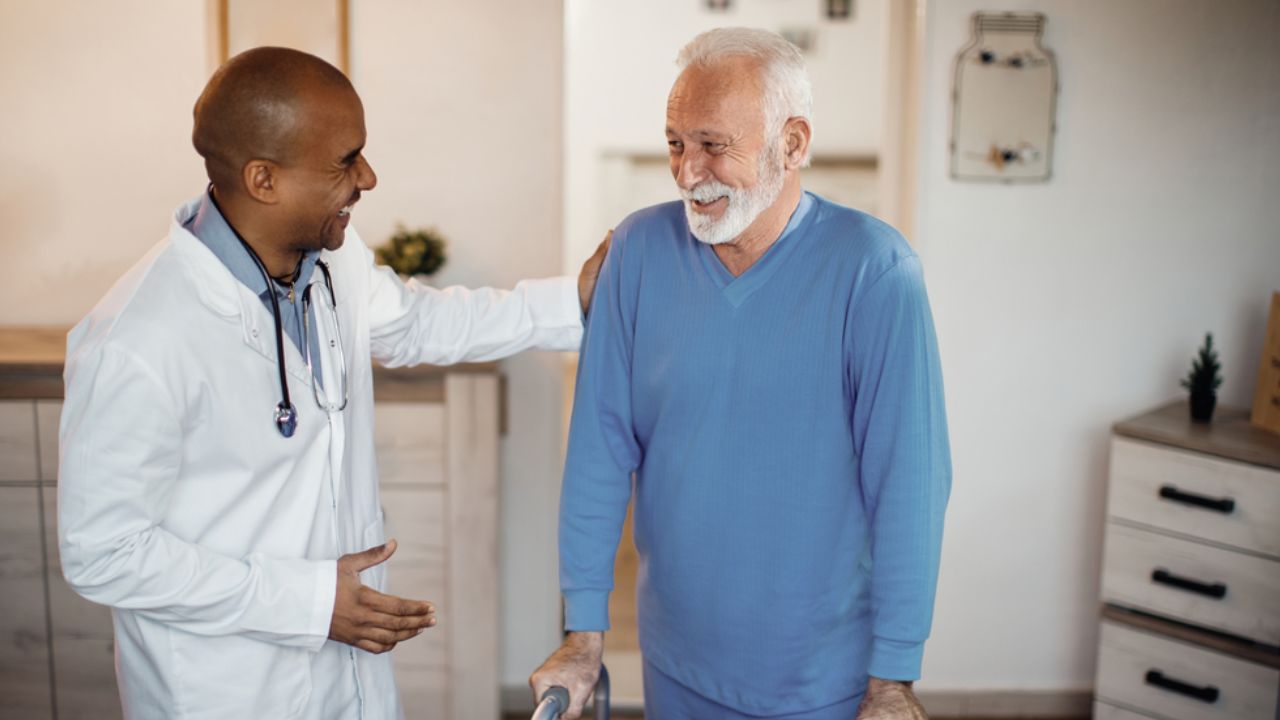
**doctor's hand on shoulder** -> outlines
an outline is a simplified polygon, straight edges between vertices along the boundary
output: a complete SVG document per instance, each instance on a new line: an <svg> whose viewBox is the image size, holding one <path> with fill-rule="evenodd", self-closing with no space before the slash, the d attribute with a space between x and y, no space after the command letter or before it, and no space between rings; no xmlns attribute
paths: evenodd
<svg viewBox="0 0 1280 720"><path fill-rule="evenodd" d="M392 539L383 545L340 557L337 562L337 577L335 603L328 638L335 640L375 654L389 651L398 643L416 636L426 629L436 624L433 605L429 602L400 598L382 593L360 583L359 572L384 562L392 556L397 546L396 541Z"/></svg>
<svg viewBox="0 0 1280 720"><path fill-rule="evenodd" d="M584 263L578 277L578 286L581 308L584 316L588 313L590 302L598 277L600 269L610 246L614 230L609 230L606 236L593 253Z"/></svg>
<svg viewBox="0 0 1280 720"><path fill-rule="evenodd" d="M928 716L914 694L911 682L890 681L871 677L856 716L856 720L928 720Z"/></svg>

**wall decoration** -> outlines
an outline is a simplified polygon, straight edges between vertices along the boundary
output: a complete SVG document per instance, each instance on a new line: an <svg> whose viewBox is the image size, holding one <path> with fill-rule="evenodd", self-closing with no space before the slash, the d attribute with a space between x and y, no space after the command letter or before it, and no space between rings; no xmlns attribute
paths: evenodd
<svg viewBox="0 0 1280 720"><path fill-rule="evenodd" d="M706 7L710 10L720 12L724 12L730 9L731 4L731 0L705 0Z"/></svg>
<svg viewBox="0 0 1280 720"><path fill-rule="evenodd" d="M826 18L840 20L848 20L852 18L853 14L853 0L824 0L826 14Z"/></svg>
<svg viewBox="0 0 1280 720"><path fill-rule="evenodd" d="M219 56L221 62L245 50L260 46L282 46L298 49L320 57L349 74L349 0L275 0L268 2L253 0L217 0Z"/></svg>
<svg viewBox="0 0 1280 720"><path fill-rule="evenodd" d="M1266 336L1264 341L1251 417L1252 425L1280 434L1280 292L1274 292L1272 298Z"/></svg>
<svg viewBox="0 0 1280 720"><path fill-rule="evenodd" d="M1042 13L978 13L973 14L973 39L956 56L950 150L952 177L958 180L1020 182L1046 182L1050 176L1055 124L1055 105L1058 92L1057 69L1055 54L1041 45L1046 19Z"/></svg>

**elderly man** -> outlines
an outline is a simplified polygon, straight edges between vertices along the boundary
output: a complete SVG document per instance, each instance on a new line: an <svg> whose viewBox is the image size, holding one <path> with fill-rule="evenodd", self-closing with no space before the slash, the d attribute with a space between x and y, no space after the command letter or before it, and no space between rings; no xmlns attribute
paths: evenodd
<svg viewBox="0 0 1280 720"><path fill-rule="evenodd" d="M700 35L679 53L680 74L669 95L666 131L672 172L684 200L635 212L618 227L599 282L581 358L562 498L559 539L567 638L530 681L538 695L551 684L568 686L575 718L594 684L602 653L614 553L634 486L634 524L639 560L638 613L647 716L666 720L757 717L789 718L918 717L924 713L912 695L931 621L950 468L938 355L919 259L898 233L880 221L802 190L799 172L809 158L810 85L798 50L771 32L725 28Z"/></svg>
<svg viewBox="0 0 1280 720"><path fill-rule="evenodd" d="M318 58L282 48L261 48L237 55L215 73L195 106L193 141L208 170L209 190L177 210L167 237L130 270L69 336L59 492L59 533L64 575L78 593L113 608L121 697L128 718L396 718L399 712L388 650L435 624L430 602L384 595L382 564L396 547L384 536L374 455L371 356L389 365L495 359L527 348L574 349L581 339L580 293L587 294L596 268L589 261L578 288L572 278L523 282L512 292L406 286L388 269L374 266L370 251L348 225L356 202L377 183L363 152L366 136L361 100L342 73Z"/></svg>

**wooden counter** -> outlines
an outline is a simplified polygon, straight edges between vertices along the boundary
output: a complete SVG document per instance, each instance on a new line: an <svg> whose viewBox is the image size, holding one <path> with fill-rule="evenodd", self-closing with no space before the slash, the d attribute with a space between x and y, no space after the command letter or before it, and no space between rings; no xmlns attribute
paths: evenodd
<svg viewBox="0 0 1280 720"><path fill-rule="evenodd" d="M1251 425L1248 410L1220 406L1209 423L1191 422L1186 400L1180 400L1115 424L1113 430L1115 434L1274 469L1280 469L1280 435Z"/></svg>
<svg viewBox="0 0 1280 720"><path fill-rule="evenodd" d="M63 396L62 376L67 328L34 326L30 327L0 327L0 399L57 399Z"/></svg>
<svg viewBox="0 0 1280 720"><path fill-rule="evenodd" d="M59 399L63 397L62 375L64 366L67 327L30 326L26 327L0 327L0 399ZM494 373L498 371L498 363L469 363L445 367L426 365L409 368L388 369L376 366L374 371L375 402L444 402L445 374L454 373Z"/></svg>

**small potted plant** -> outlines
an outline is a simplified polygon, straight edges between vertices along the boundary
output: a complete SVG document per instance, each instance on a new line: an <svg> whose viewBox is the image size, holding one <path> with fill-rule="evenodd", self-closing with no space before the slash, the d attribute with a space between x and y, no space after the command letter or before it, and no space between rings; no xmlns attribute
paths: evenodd
<svg viewBox="0 0 1280 720"><path fill-rule="evenodd" d="M1193 421L1206 423L1210 421L1216 404L1216 391L1222 381L1217 353L1213 347L1212 334L1207 332L1204 342L1192 363L1192 367L1186 378L1181 381L1181 385L1190 392L1190 413Z"/></svg>
<svg viewBox="0 0 1280 720"><path fill-rule="evenodd" d="M446 259L445 249L446 243L444 238L435 228L410 230L398 224L396 233L392 235L388 242L375 250L375 255L379 263L389 266L400 275L405 277L420 276L430 276L442 267Z"/></svg>

